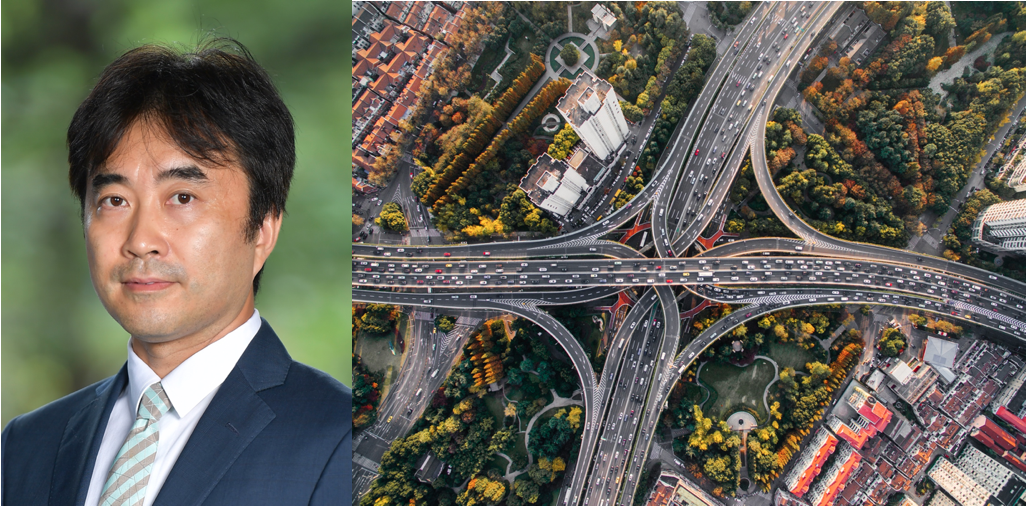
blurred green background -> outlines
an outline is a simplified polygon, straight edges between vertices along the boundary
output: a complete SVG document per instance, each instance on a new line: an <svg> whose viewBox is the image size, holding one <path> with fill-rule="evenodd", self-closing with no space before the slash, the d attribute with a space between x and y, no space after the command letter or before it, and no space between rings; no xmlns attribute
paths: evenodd
<svg viewBox="0 0 1026 506"><path fill-rule="evenodd" d="M349 153L342 141L349 130L348 86L351 63L347 55L350 3L337 1L201 0L158 2L142 0L5 0L0 7L2 50L2 143L0 147L0 211L2 326L0 377L3 422L117 372L125 360L127 335L105 311L93 290L88 274L77 203L68 187L65 136L71 116L105 65L128 49L149 42L193 44L209 33L237 37L270 73L296 120L298 165L279 242L266 267L256 306L282 339L293 358L320 369L349 385L351 378L350 296L348 279L350 186L343 163Z"/></svg>

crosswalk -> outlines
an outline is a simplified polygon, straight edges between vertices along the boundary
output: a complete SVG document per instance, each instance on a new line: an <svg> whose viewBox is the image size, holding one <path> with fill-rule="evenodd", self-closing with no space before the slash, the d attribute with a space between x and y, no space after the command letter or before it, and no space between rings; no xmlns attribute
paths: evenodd
<svg viewBox="0 0 1026 506"><path fill-rule="evenodd" d="M456 321L456 324L459 325L471 327L476 327L481 321L481 319L472 317L464 316L459 316Z"/></svg>
<svg viewBox="0 0 1026 506"><path fill-rule="evenodd" d="M596 245L599 234L592 235L578 238L565 242L551 244L533 248L528 249L561 249L570 247Z"/></svg>

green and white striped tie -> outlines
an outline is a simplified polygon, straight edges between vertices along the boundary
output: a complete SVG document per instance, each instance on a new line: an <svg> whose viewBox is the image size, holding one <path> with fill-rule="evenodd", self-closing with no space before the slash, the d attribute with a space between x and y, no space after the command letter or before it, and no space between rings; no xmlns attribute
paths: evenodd
<svg viewBox="0 0 1026 506"><path fill-rule="evenodd" d="M158 423L160 419L172 406L160 383L158 382L147 388L142 397L137 413L137 417L108 474L99 502L99 506L134 506L142 504L146 495L146 489L155 458L159 436Z"/></svg>

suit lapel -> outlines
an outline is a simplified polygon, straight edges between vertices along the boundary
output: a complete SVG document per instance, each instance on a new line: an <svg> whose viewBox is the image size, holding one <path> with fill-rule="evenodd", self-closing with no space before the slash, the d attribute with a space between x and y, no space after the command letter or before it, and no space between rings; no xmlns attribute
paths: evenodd
<svg viewBox="0 0 1026 506"><path fill-rule="evenodd" d="M88 404L69 419L54 461L55 465L49 498L51 505L82 505L86 497L96 458L113 406L127 382L127 369L124 365L117 375L96 387L96 397Z"/></svg>
<svg viewBox="0 0 1026 506"><path fill-rule="evenodd" d="M280 341L264 319L260 329L216 394L205 411L164 483L153 506L200 505L246 448L275 417L275 412L259 397L258 392L284 383L291 360Z"/></svg>

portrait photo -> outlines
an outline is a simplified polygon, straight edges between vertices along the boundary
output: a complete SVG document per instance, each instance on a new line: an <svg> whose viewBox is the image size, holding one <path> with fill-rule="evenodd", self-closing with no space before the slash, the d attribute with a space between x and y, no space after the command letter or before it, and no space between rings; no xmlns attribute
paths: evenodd
<svg viewBox="0 0 1026 506"><path fill-rule="evenodd" d="M349 246L337 231L350 198L343 184L338 140L346 132L341 25L347 6L332 2L242 4L229 1L192 1L158 4L129 0L95 3L25 0L3 4L2 231L2 319L3 503L16 504L336 504L350 489L351 351L347 258Z"/></svg>

